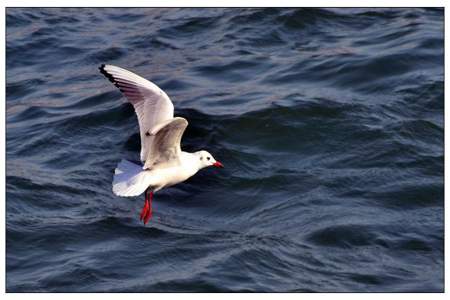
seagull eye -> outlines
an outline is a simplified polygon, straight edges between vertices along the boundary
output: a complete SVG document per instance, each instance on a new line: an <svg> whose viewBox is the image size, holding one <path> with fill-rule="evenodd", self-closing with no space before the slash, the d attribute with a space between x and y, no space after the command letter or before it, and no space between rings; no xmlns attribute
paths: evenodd
<svg viewBox="0 0 450 300"><path fill-rule="evenodd" d="M207 157L208 162L210 159L210 157Z"/></svg>
<svg viewBox="0 0 450 300"><path fill-rule="evenodd" d="M203 157L200 157L201 162L203 159Z"/></svg>

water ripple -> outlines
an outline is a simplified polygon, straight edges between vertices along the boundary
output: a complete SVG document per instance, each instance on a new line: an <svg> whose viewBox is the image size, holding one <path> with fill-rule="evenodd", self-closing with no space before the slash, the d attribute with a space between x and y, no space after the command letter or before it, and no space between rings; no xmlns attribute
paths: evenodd
<svg viewBox="0 0 450 300"><path fill-rule="evenodd" d="M267 8L260 9L84 8L7 8L6 153L6 249L7 291L14 292L439 292L443 291L444 105L443 9L398 9L378 8L319 9ZM204 169L184 183L156 194L153 220L144 228L138 219L143 197L119 198L110 191L113 171L121 157L137 161L140 144L137 121L132 107L124 102L119 92L97 72L100 63L111 63L130 69L162 86L174 102L176 114L190 120L182 144L186 151L208 150L227 167L221 170Z"/></svg>

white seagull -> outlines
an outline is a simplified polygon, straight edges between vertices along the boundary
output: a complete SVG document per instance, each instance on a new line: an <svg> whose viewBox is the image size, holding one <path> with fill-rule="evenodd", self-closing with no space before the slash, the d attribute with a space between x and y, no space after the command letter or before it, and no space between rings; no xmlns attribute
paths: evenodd
<svg viewBox="0 0 450 300"><path fill-rule="evenodd" d="M140 215L140 220L147 224L152 215L152 203L153 193L186 180L195 174L201 169L210 166L223 168L222 164L214 159L211 154L204 150L193 153L189 153L181 150L180 144L182 136L188 124L187 120L181 117L174 117L174 106L166 93L153 83L127 70L116 66L102 64L99 71L110 80L123 94L133 106L137 115L140 129L141 147L140 158L143 163L142 167L126 160L121 160L115 171L113 182L113 191L115 195L126 197L137 196L145 192L145 202Z"/></svg>

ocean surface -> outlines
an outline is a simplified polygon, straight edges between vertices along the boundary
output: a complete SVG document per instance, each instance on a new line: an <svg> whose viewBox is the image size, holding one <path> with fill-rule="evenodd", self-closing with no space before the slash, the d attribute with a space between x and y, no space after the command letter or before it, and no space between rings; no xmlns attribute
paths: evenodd
<svg viewBox="0 0 450 300"><path fill-rule="evenodd" d="M6 38L6 288L8 292L429 292L444 291L444 115L444 9L220 9L133 8L129 9L8 8ZM111 191L113 171L120 159L139 160L140 142L136 115L119 91L99 73L98 67L103 63L121 66L148 78L165 90L175 104L175 114L190 121L181 145L185 151L207 150L225 165L225 169L204 169L188 181L155 194L153 219L145 227L138 219L145 197L117 198Z"/></svg>

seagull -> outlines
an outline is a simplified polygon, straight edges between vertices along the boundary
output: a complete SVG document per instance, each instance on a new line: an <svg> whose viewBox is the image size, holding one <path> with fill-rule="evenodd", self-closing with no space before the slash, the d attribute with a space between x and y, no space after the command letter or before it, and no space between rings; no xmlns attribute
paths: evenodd
<svg viewBox="0 0 450 300"><path fill-rule="evenodd" d="M115 171L112 186L112 190L115 195L123 197L131 197L140 195L145 192L145 202L140 214L140 220L146 225L152 216L152 204L153 194L160 190L174 185L186 180L205 167L213 166L223 168L222 162L216 161L210 153L204 150L191 153L182 151L180 144L183 133L188 125L188 121L181 117L174 117L174 106L167 94L155 84L132 72L116 66L102 64L99 68L100 72L116 86L133 106L136 113L140 130L141 145L140 158L142 165L138 165L124 159L120 161Z"/></svg>

